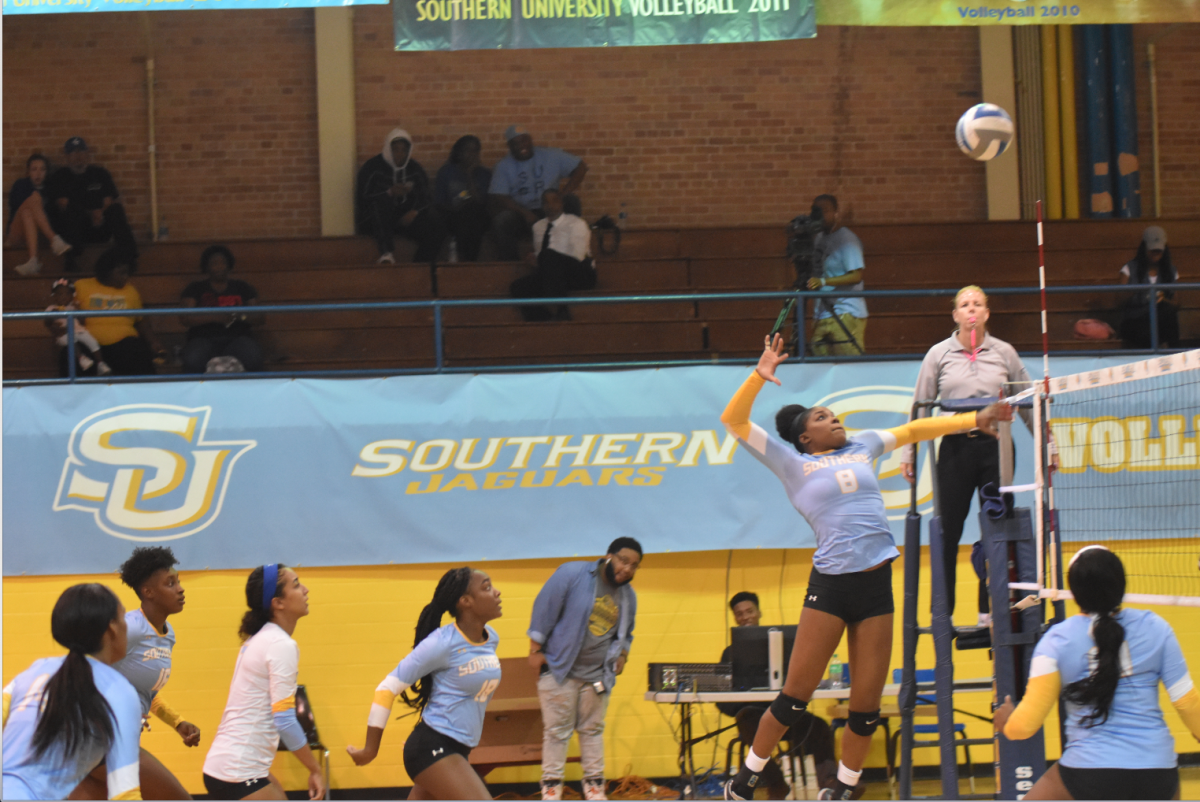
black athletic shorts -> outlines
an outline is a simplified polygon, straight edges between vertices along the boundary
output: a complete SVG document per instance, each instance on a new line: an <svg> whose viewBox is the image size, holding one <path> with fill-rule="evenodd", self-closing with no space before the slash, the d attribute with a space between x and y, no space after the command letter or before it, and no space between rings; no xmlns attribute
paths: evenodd
<svg viewBox="0 0 1200 802"><path fill-rule="evenodd" d="M1086 769L1066 767L1059 763L1058 770L1064 785L1074 800L1173 800L1179 787L1179 768L1163 769L1125 769L1103 768Z"/></svg>
<svg viewBox="0 0 1200 802"><path fill-rule="evenodd" d="M269 785L269 777L265 777L241 782L227 782L204 774L203 781L210 799L219 800L241 800Z"/></svg>
<svg viewBox="0 0 1200 802"><path fill-rule="evenodd" d="M409 777L414 779L425 770L438 761L453 754L461 754L465 759L469 757L472 748L438 732L421 720L416 726L405 743L403 753L403 762Z"/></svg>
<svg viewBox="0 0 1200 802"><path fill-rule="evenodd" d="M894 600L892 590L892 568L890 563L870 571L841 574L823 574L813 567L803 606L833 615L848 623L853 623L877 616L894 613Z"/></svg>

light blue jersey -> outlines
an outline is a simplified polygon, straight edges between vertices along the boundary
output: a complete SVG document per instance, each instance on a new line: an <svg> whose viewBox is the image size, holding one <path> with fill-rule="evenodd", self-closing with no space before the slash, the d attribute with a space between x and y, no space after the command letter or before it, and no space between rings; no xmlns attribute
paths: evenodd
<svg viewBox="0 0 1200 802"><path fill-rule="evenodd" d="M551 188L558 189L561 181L569 176L581 161L579 157L554 147L535 146L532 155L528 160L520 161L508 154L497 163L488 190L489 194L509 196L524 208L532 210L542 208L542 192Z"/></svg>
<svg viewBox="0 0 1200 802"><path fill-rule="evenodd" d="M433 687L421 719L434 730L472 748L479 744L487 703L500 683L501 669L496 650L499 635L489 626L485 626L487 641L475 644L466 638L454 623L440 628L425 638L385 679L377 690L369 726L384 727L394 698L427 674L433 674Z"/></svg>
<svg viewBox="0 0 1200 802"><path fill-rule="evenodd" d="M1090 708L1067 704L1067 745L1059 763L1070 768L1170 769L1177 765L1174 739L1164 720L1159 701L1159 682L1165 685L1173 700L1183 685L1192 685L1177 637L1169 624L1155 613L1143 610L1121 610L1115 618L1125 630L1125 642L1121 649L1122 672L1106 723L1087 728L1080 721L1091 712ZM1031 666L1031 677L1059 671L1063 688L1090 675L1093 671L1095 648L1090 615L1076 615L1050 628L1037 644Z"/></svg>
<svg viewBox="0 0 1200 802"><path fill-rule="evenodd" d="M862 571L899 556L887 519L883 500L873 466L874 460L896 447L896 437L888 431L865 430L853 435L842 448L819 455L804 454L752 423L749 437L742 441L750 452L782 481L791 502L814 530L817 544L813 566L823 574L844 574Z"/></svg>
<svg viewBox="0 0 1200 802"><path fill-rule="evenodd" d="M152 701L169 679L172 665L172 652L175 642L175 634L169 623L165 624L165 634L158 633L140 608L127 612L125 616L128 630L128 642L126 656L112 666L133 685L139 697L143 717L150 713Z"/></svg>
<svg viewBox="0 0 1200 802"><path fill-rule="evenodd" d="M65 763L58 747L52 747L39 758L35 756L32 741L39 717L45 685L63 664L65 656L38 659L4 689L6 712L3 734L3 796L4 800L65 799L102 760L106 762L109 799L140 799L139 766L139 739L142 721L141 710L137 694L128 681L110 666L89 657L95 684L112 709L115 737L106 753L98 742L85 744Z"/></svg>

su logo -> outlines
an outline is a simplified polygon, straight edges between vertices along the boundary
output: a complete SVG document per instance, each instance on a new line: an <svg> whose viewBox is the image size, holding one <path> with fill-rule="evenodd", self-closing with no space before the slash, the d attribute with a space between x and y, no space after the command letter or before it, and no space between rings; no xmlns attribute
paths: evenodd
<svg viewBox="0 0 1200 802"><path fill-rule="evenodd" d="M256 441L209 441L204 438L212 407L189 408L155 404L135 404L109 408L83 419L72 432L53 510L77 510L93 514L99 529L118 538L139 541L162 541L182 538L208 527L219 514L234 465L243 454L257 445Z"/></svg>

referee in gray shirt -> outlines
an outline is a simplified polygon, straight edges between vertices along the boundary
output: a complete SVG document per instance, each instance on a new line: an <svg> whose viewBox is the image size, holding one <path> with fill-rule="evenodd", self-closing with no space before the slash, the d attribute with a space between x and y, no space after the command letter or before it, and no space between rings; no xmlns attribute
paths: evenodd
<svg viewBox="0 0 1200 802"><path fill-rule="evenodd" d="M955 298L952 316L959 328L948 339L933 346L922 361L913 400L946 400L997 397L1006 382L1030 382L1030 377L1014 348L1010 344L989 335L985 329L989 314L986 295L979 286L970 285L960 290ZM946 570L949 610L954 612L958 550L965 521L975 492L989 482L1000 485L999 454L995 438L973 431L943 437L937 459L937 476L943 537L943 562ZM914 480L915 449L911 445L904 447L901 458L903 475L911 484ZM978 600L980 626L990 623L987 589L980 580ZM1033 430L1031 411L1022 408L1018 411L1029 431ZM926 410L920 410L919 417L928 414Z"/></svg>

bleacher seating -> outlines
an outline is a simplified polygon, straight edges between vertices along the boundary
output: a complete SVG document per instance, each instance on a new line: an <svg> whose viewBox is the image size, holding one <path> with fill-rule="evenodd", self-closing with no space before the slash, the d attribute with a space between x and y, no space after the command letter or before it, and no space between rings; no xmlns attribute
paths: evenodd
<svg viewBox="0 0 1200 802"><path fill-rule="evenodd" d="M461 368L492 364L542 364L754 357L781 304L774 300L688 301L571 305L572 320L525 324L514 305L444 309L444 364ZM374 265L374 245L366 238L226 241L238 260L235 275L255 285L263 305L360 301L508 299L508 284L529 268L517 263L410 264ZM618 254L598 257L599 286L578 296L681 294L783 290L795 279L790 265L782 256L786 242L782 225L757 227L626 231ZM1038 262L1034 226L1026 221L912 225L850 225L865 244L868 289L934 289L977 283L988 289L1037 286ZM434 366L433 311L425 309L276 313L260 328L269 370L420 369ZM1133 255L1146 220L1057 221L1046 225L1047 280L1051 286L1113 284L1119 267ZM868 354L920 353L951 332L950 299L941 295L869 300ZM146 245L134 281L148 307L174 307L182 289L198 277L199 254L209 242L164 242ZM29 378L55 375L54 347L41 321L18 321L4 326L4 378ZM1052 349L1117 348L1119 342L1073 341L1070 328L1079 317L1110 318L1119 298L1099 293L1051 295L1049 321ZM990 331L1024 351L1041 349L1038 296L992 296ZM26 258L22 250L4 252L4 311L44 310L51 279L61 274L52 255L40 277L19 277L11 269ZM1200 257L1200 219L1164 221L1182 280L1195 279ZM1180 324L1185 337L1200 337L1200 299L1184 292ZM155 329L169 349L182 343L186 324L172 316L155 320Z"/></svg>

